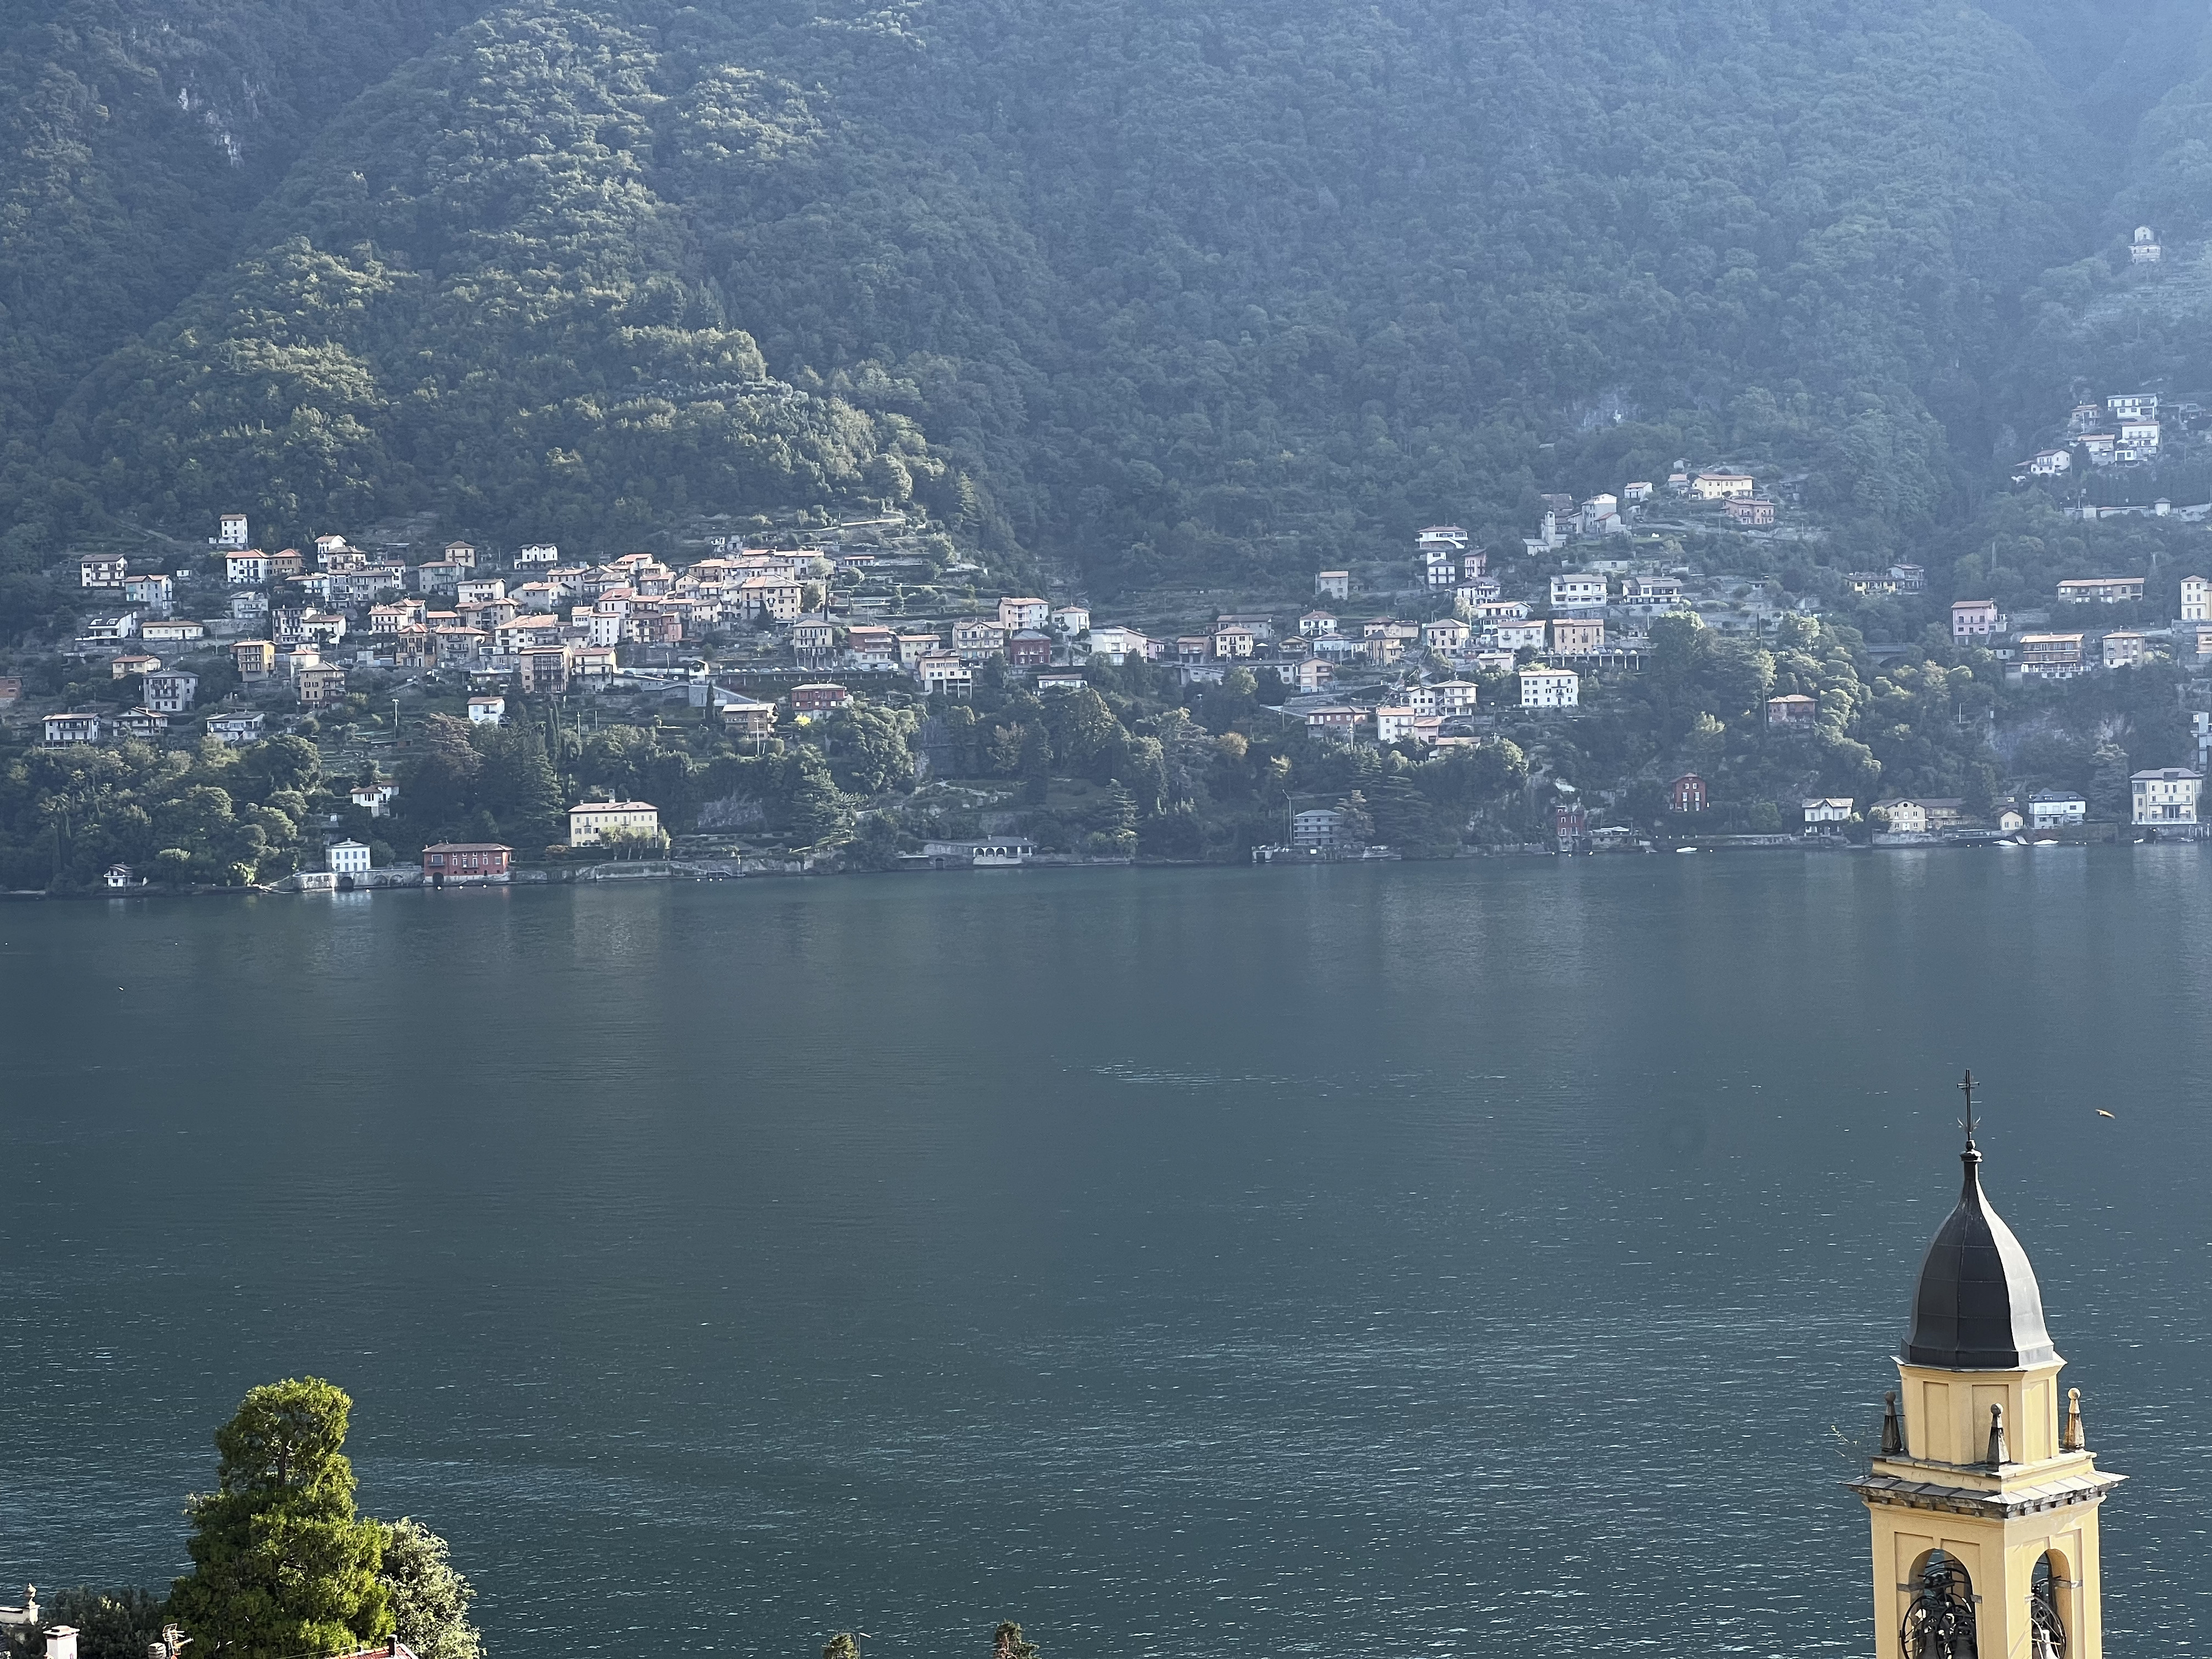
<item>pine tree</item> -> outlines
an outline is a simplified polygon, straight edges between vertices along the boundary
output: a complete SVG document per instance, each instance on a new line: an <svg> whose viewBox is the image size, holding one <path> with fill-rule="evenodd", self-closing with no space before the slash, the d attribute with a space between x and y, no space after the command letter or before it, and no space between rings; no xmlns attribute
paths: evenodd
<svg viewBox="0 0 2212 1659"><path fill-rule="evenodd" d="M348 1650L386 1637L393 1629L386 1588L378 1578L385 1528L356 1515L352 1471L343 1449L351 1402L345 1392L320 1379L302 1377L256 1388L214 1438L220 1455L217 1492L192 1498L186 1509L194 1528L188 1547L195 1571L173 1584L170 1610L196 1643L198 1659L219 1653L233 1659L283 1659Z"/></svg>

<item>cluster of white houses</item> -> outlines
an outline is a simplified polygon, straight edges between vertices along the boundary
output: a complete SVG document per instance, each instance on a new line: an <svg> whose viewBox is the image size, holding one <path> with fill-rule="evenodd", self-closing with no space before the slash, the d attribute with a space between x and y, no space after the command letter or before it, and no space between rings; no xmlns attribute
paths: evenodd
<svg viewBox="0 0 2212 1659"><path fill-rule="evenodd" d="M1999 801L1987 823L1976 823L1960 798L1889 797L1868 802L1865 815L1891 836L1938 836L1964 830L2006 836L2021 833L2060 832L2088 823L2088 801L2078 792L2039 791L2023 801ZM2130 823L2137 828L2194 832L2198 826L2203 773L2179 767L2140 770L2131 776ZM1860 817L1859 804L1855 797L1808 797L1798 804L1805 835L1837 834ZM1693 772L1674 778L1668 787L1670 811L1679 815L1702 813L1710 808L1707 781Z"/></svg>
<svg viewBox="0 0 2212 1659"><path fill-rule="evenodd" d="M1296 698L1323 695L1347 666L1389 669L1418 657L1441 666L1449 678L1393 705L1377 728L1422 741L1440 720L1472 708L1473 686L1461 674L1520 672L1519 704L1535 710L1577 708L1584 670L1631 661L1647 641L1609 628L1685 607L1680 578L1657 574L1570 573L1550 578L1548 616L1528 600L1506 599L1464 530L1443 525L1422 531L1417 547L1431 586L1451 591L1452 615L1421 623L1381 617L1352 623L1318 607L1283 628L1271 614L1222 614L1203 632L1169 635L1093 620L1086 605L1020 595L999 598L992 610L937 623L831 613L826 604L839 578L864 579L873 555L834 548L733 548L678 568L646 552L592 563L564 561L556 544L526 546L500 571L469 542L448 543L434 559L412 566L324 535L308 550L256 549L244 514L225 514L216 538L224 586L219 617L178 616L178 578L131 570L126 556L100 552L76 562L81 586L125 601L88 619L77 644L84 655L105 654L115 678L137 677L143 700L126 713L70 710L47 719L46 741L58 745L156 735L196 702L208 656L222 652L248 693L281 695L307 711L340 701L358 669L462 671L477 680L469 718L495 723L506 716L508 693L551 695L617 678L629 649L683 647L740 623L775 629L797 667L824 677L792 690L789 707L798 715L834 709L851 696L836 676L903 674L926 693L963 697L987 662L1029 674L1041 689L1079 683L1087 661L1173 663L1188 681L1218 679L1242 663L1272 665ZM712 699L733 732L758 739L773 732L777 708L716 688ZM226 717L221 737L246 742L259 735L259 717ZM1349 599L1349 574L1331 570L1316 579L1322 598ZM1313 712L1313 729L1334 732L1344 720L1335 709ZM1583 515L1593 534L1606 533L1605 497Z"/></svg>
<svg viewBox="0 0 2212 1659"><path fill-rule="evenodd" d="M2075 406L2068 418L2064 445L2037 452L2014 471L2015 481L2064 477L2080 470L2155 463L2168 443L2167 422L2162 419L2160 395L2149 392L2108 395L2101 404L2091 402ZM2197 412L2185 405L2183 414Z"/></svg>

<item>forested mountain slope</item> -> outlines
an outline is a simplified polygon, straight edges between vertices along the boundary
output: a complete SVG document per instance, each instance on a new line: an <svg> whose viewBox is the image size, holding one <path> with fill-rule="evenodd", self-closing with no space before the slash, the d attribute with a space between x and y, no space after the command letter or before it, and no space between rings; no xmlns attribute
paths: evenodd
<svg viewBox="0 0 2212 1659"><path fill-rule="evenodd" d="M156 321L238 254L246 216L285 173L328 117L474 11L465 0L338 0L307 8L281 0L183 0L156 5L118 0L0 0L0 468L15 489L59 405L100 358Z"/></svg>
<svg viewBox="0 0 2212 1659"><path fill-rule="evenodd" d="M2201 234L2209 137L2202 8L2113 9L2039 0L1969 8L1929 0L1400 0L1358 9L1321 0L908 0L890 6L773 0L697 8L640 0L477 7L404 0L302 9L212 4L184 51L179 9L111 0L25 8L0 74L26 90L0 158L0 300L9 306L0 508L18 559L116 516L191 532L234 504L287 535L426 508L456 532L647 544L698 513L916 496L989 542L1079 562L1098 590L1182 573L1299 572L1436 516L1520 527L1538 489L1609 487L1690 453L1802 472L1806 501L1878 538L1953 509L1984 482L2003 431L2084 350L2097 275L2080 265L2137 212Z"/></svg>

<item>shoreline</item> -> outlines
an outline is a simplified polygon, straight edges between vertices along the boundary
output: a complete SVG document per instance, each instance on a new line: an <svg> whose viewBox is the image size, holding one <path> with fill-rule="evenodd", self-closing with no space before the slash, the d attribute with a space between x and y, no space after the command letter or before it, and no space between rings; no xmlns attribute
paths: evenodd
<svg viewBox="0 0 2212 1659"><path fill-rule="evenodd" d="M813 867L811 860L739 860L697 863L664 860L627 869L605 864L557 871L535 866L501 878L430 882L416 872L377 872L384 878L337 884L301 884L297 874L270 884L169 887L148 883L121 889L96 888L66 893L43 890L0 890L0 902L119 901L156 898L356 896L380 892L441 892L646 882L817 879L856 877L981 874L1003 870L1185 870L1324 866L1407 863L1443 865L1505 859L1613 859L1668 854L1791 853L1820 855L2059 847L2082 848L2180 845L2212 842L2212 825L2189 835L2126 834L2136 826L2117 826L2118 834L2091 837L1915 838L1872 844L1761 836L1685 838L1671 845L1656 842L1569 851L1533 844L1463 849L1444 857L1411 859L1391 848L1357 856L1297 856L1293 848L1262 848L1275 854L1233 862L1047 854L1016 864L956 865L878 870Z"/></svg>

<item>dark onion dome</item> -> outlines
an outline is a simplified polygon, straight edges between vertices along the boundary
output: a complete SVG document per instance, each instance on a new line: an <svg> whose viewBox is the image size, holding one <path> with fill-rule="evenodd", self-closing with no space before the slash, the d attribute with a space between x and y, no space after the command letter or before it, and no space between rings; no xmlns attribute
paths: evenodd
<svg viewBox="0 0 2212 1659"><path fill-rule="evenodd" d="M1929 1248L1919 1274L1911 1327L1901 1357L1907 1364L1947 1370L2014 1370L2054 1363L2059 1359L2045 1327L2039 1288L2026 1253L2011 1231L1985 1200L1978 1180L1981 1155L1970 1137L1962 1157L1964 1172L1960 1199Z"/></svg>

